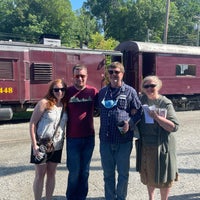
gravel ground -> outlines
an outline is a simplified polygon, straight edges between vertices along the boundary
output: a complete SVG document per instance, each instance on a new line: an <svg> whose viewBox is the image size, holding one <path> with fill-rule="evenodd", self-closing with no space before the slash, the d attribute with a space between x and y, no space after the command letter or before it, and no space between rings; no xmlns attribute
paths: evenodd
<svg viewBox="0 0 200 200"><path fill-rule="evenodd" d="M23 123L21 124L0 125L0 200L33 200L32 184L34 176L34 166L29 163L30 143L28 127L29 123ZM179 181L175 183L171 190L169 200L185 200L200 199L200 135L200 111L191 111L187 112L178 112L177 115L181 125L177 134L179 177ZM91 170L89 180L89 192L87 200L103 200L104 193L103 186L103 178L99 154L99 140L97 134L96 139L96 144L91 165ZM131 165L127 200L147 200L148 198L146 187L140 182L139 174L135 170L135 150L134 147L131 157ZM56 178L57 182L55 188L53 200L65 200L65 193L67 181L66 158L65 150L63 152L62 162L58 167ZM95 118L95 124L96 132L98 135L99 122L99 118ZM156 200L160 199L159 193L157 189L156 194Z"/></svg>

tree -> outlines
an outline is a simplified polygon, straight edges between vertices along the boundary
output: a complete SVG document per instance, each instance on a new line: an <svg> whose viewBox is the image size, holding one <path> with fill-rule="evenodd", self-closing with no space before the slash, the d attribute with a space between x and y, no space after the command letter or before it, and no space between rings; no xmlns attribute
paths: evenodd
<svg viewBox="0 0 200 200"><path fill-rule="evenodd" d="M170 16L170 20L169 21L170 23L169 28L168 39L168 43L173 43L187 45L196 45L196 36L197 34L194 29L194 25L197 21L197 19L195 19L195 16L199 16L200 14L200 7L199 0L185 0L183 1L181 0L171 1L171 6L173 6L176 11L176 19L175 19Z"/></svg>
<svg viewBox="0 0 200 200"><path fill-rule="evenodd" d="M40 35L46 33L60 35L61 39L63 45L73 47L81 47L85 44L90 46L94 46L94 35L98 32L103 38L108 43L109 39L121 42L127 40L162 42L165 25L166 5L166 0L88 0L83 4L83 8L76 12L76 13L72 11L70 0L0 0L0 21L1 25L0 30L0 39L7 40L9 39L21 41L25 41L37 43ZM197 37L197 33L193 26L199 21L194 17L200 15L200 7L199 0L171 0L170 7L168 30L168 43L182 44L186 45L196 45ZM148 34L150 29L151 34ZM96 40L99 37L95 36Z"/></svg>
<svg viewBox="0 0 200 200"><path fill-rule="evenodd" d="M123 0L86 0L88 1L84 2L83 7L90 12L91 16L95 17L98 23L99 23L99 27L102 32L104 32L106 38L107 30L106 32L107 26L108 21L109 23L109 19L110 19L112 14L115 10L116 9L121 6L121 3L123 3Z"/></svg>
<svg viewBox="0 0 200 200"><path fill-rule="evenodd" d="M99 33L96 32L95 34L91 35L91 40L88 47L94 49L99 49L112 50L117 46L119 42L118 42L115 40L111 38L110 38L106 40L105 39L103 35Z"/></svg>
<svg viewBox="0 0 200 200"><path fill-rule="evenodd" d="M71 9L71 6L69 0L30 0L1 0L0 7L0 15L3 16L0 21L1 25L0 33L7 33L3 35L10 39L33 42L37 42L40 35L44 33L60 35L63 42L64 43L70 46L72 40L70 36L74 34L73 31L72 26L75 16Z"/></svg>
<svg viewBox="0 0 200 200"><path fill-rule="evenodd" d="M149 28L151 31L151 36L150 41L155 42L162 42L165 25L166 5L166 1L160 0L88 0L83 6L90 12L91 16L95 17L101 26L105 36L107 38L111 37L119 41L130 40L147 41L147 35ZM200 14L200 7L199 0L177 0L175 1L171 0L169 20L168 43L185 44L189 44L194 45L195 33L193 29L194 23L194 16Z"/></svg>
<svg viewBox="0 0 200 200"><path fill-rule="evenodd" d="M138 1L132 0L108 0L106 1L102 0L98 1L88 0L84 5L90 12L92 16L95 16L98 20L102 22L104 33L106 38L111 37L117 40L121 41L128 40L132 39L141 41L146 39L148 29L157 30L154 34L154 39L159 38L160 41L161 33L160 29L163 28L163 23L161 26L161 20L162 18L164 23L165 5L163 0L142 0Z"/></svg>
<svg viewBox="0 0 200 200"><path fill-rule="evenodd" d="M88 12L83 8L76 12L76 22L74 24L75 35L76 41L76 46L79 46L81 48L84 46L88 46L88 44L91 39L91 35L97 32L98 31L97 24L96 20L90 16Z"/></svg>

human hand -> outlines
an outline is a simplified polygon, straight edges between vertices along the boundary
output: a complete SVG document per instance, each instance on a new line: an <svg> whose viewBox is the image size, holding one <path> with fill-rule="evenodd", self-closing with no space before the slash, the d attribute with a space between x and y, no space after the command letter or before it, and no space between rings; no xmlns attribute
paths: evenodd
<svg viewBox="0 0 200 200"><path fill-rule="evenodd" d="M39 146L37 145L35 146L33 146L33 154L34 156L38 156L40 152L39 150Z"/></svg>
<svg viewBox="0 0 200 200"><path fill-rule="evenodd" d="M159 116L156 110L149 110L148 112L150 117L154 119L157 119Z"/></svg>
<svg viewBox="0 0 200 200"><path fill-rule="evenodd" d="M124 134L129 130L129 125L128 121L122 121L118 123L118 127L121 133Z"/></svg>

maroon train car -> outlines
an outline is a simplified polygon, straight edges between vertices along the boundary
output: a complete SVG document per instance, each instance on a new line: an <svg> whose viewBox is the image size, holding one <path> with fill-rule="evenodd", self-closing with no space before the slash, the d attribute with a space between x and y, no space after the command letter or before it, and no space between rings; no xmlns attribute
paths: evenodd
<svg viewBox="0 0 200 200"><path fill-rule="evenodd" d="M100 89L102 87L104 75L104 66L113 56L121 57L122 53L115 51L107 51L83 49L78 49L38 44L32 44L0 41L0 113L2 108L10 107L15 112L25 110L29 107L35 105L39 99L40 99L46 94L49 82L58 78L64 79L68 86L72 84L72 68L74 65L79 63L87 66L89 75L88 79L88 83Z"/></svg>
<svg viewBox="0 0 200 200"><path fill-rule="evenodd" d="M25 110L29 107L35 105L39 99L43 97L47 90L49 82L57 78L61 78L65 80L68 85L72 85L72 67L77 63L85 64L88 68L89 77L88 78L88 83L100 89L103 86L105 65L113 61L122 61L125 67L125 72L124 81L135 88L139 93L142 79L148 75L156 75L160 77L163 82L163 86L161 93L169 97L173 102L176 110L191 110L200 108L200 47L159 44L129 41L120 43L114 51L106 51L86 49L78 49L38 44L32 44L0 41L0 119L12 117L11 109L15 112Z"/></svg>
<svg viewBox="0 0 200 200"><path fill-rule="evenodd" d="M148 75L156 75L160 77L163 82L161 93L167 96L172 100L176 110L191 110L200 108L200 48L198 47L187 46L173 45L153 43L138 42L132 41L127 41L120 44L114 49L123 53L123 63L125 66L126 73L124 78L125 82L134 87L138 91L140 91L141 80Z"/></svg>

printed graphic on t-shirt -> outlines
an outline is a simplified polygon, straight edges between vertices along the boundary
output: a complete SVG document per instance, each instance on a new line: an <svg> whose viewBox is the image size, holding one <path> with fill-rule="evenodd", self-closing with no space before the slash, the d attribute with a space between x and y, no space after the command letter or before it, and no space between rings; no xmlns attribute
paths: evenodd
<svg viewBox="0 0 200 200"><path fill-rule="evenodd" d="M74 96L70 98L69 103L82 102L88 102L92 101L92 98L90 96L87 98L81 98L81 99L77 97Z"/></svg>

